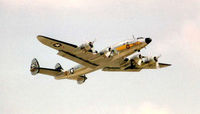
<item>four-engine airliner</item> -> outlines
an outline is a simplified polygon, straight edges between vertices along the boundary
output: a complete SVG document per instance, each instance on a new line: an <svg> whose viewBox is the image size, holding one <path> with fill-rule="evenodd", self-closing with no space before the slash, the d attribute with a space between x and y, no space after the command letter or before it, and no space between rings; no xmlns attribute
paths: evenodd
<svg viewBox="0 0 200 114"><path fill-rule="evenodd" d="M158 61L159 56L150 57L146 56L142 56L141 54L131 55L136 52L140 52L140 50L146 47L152 40L151 38L147 38L141 37L133 39L126 40L116 44L108 47L99 52L95 50L94 49L94 42L88 42L78 46L74 44L68 43L61 41L48 37L40 35L36 37L40 42L52 48L57 50L58 52L57 54L63 57L71 60L80 64L67 70L64 70L59 63L56 64L54 69L40 67L38 61L34 58L32 61L30 69L32 75L37 75L35 74L39 73L52 76L56 79L67 79L76 80L78 84L80 84L84 83L87 78L86 75L87 74L97 70L102 69L102 71L111 71L115 72L119 71L126 72L138 72L142 70L143 69L154 69L166 67L171 65L172 64L160 63Z"/></svg>

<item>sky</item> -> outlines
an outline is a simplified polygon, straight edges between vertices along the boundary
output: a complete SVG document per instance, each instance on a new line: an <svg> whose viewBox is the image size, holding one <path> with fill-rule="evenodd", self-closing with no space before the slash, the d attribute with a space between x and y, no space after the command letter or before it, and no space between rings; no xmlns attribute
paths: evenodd
<svg viewBox="0 0 200 114"><path fill-rule="evenodd" d="M200 63L199 59L200 55L200 0L102 0L13 0L0 0L0 32L1 46L0 50L1 54L0 59L0 114L7 114L80 114L143 114L200 114ZM76 63L56 55L57 51L50 48L40 43L35 36L44 35L63 41L78 45L96 39L95 48L99 50L123 40L129 39L133 36L138 37L142 36L152 38L152 42L144 49L139 53L150 56L163 55L158 61L171 64L173 65L164 69L152 70L143 70L140 72L104 72L100 70L87 75L88 78L84 84L78 85L75 81L69 80L56 80L50 76L40 75L32 76L29 70L32 58L38 58L41 67L46 67L53 68L56 63L61 63L64 69L69 69L78 63Z"/></svg>

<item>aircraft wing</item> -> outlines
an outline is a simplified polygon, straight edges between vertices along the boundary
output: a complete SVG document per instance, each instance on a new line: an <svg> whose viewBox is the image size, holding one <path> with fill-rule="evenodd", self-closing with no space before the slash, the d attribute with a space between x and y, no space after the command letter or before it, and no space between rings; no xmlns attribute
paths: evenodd
<svg viewBox="0 0 200 114"><path fill-rule="evenodd" d="M104 71L113 71L128 72L138 72L142 70L143 69L154 69L167 67L172 65L171 64L161 63L157 63L159 64L157 68L156 64L151 64L144 67L139 68L135 67L131 67L129 64L128 66L124 68L125 67L106 67L101 70Z"/></svg>
<svg viewBox="0 0 200 114"><path fill-rule="evenodd" d="M135 56L134 60L126 60L122 58L117 60L114 63L116 64L112 64L103 68L102 70L105 71L114 71L129 72L138 72L142 70L143 69L155 69L167 67L172 65L171 64L161 63L157 63L153 61L154 62L144 62L139 65L138 64L136 60L137 59Z"/></svg>
<svg viewBox="0 0 200 114"><path fill-rule="evenodd" d="M57 40L47 37L39 35L38 37L37 35L38 40L42 43L54 49L58 50L58 55L62 56L73 61L83 65L91 68L95 68L96 67L100 65L94 61L98 59L102 56L98 53L95 53L95 54L91 52L87 52L82 50L76 45L72 44Z"/></svg>

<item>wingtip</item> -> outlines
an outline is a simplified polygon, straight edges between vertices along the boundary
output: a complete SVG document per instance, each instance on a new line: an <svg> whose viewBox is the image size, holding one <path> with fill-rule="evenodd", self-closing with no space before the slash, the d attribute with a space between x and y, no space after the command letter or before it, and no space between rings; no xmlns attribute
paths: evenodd
<svg viewBox="0 0 200 114"><path fill-rule="evenodd" d="M38 35L36 38L40 41L43 36L42 35Z"/></svg>
<svg viewBox="0 0 200 114"><path fill-rule="evenodd" d="M167 64L168 66L172 66L172 64Z"/></svg>
<svg viewBox="0 0 200 114"><path fill-rule="evenodd" d="M54 38L46 37L48 36L39 35L38 34L37 39L40 41L44 39L48 39L52 40Z"/></svg>
<svg viewBox="0 0 200 114"><path fill-rule="evenodd" d="M42 35L38 35L37 38L40 42L44 43L44 40L49 38L47 37Z"/></svg>
<svg viewBox="0 0 200 114"><path fill-rule="evenodd" d="M160 66L167 67L172 66L172 64L160 63L159 64Z"/></svg>
<svg viewBox="0 0 200 114"><path fill-rule="evenodd" d="M41 35L37 35L37 39L39 40L43 38L45 37Z"/></svg>

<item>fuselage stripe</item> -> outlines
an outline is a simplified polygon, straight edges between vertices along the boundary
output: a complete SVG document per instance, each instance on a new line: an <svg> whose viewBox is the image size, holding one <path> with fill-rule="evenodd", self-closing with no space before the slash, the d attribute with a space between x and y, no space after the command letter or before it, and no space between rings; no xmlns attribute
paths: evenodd
<svg viewBox="0 0 200 114"><path fill-rule="evenodd" d="M136 46L142 43L138 41L137 42L130 44L125 44L120 46L116 48L117 51L121 51L126 49L130 49L131 47Z"/></svg>

